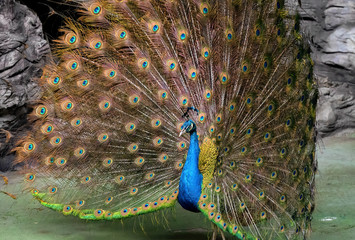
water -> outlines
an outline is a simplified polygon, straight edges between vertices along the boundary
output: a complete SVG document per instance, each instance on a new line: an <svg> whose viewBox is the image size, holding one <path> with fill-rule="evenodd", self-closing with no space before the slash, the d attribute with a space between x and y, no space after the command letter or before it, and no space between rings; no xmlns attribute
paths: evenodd
<svg viewBox="0 0 355 240"><path fill-rule="evenodd" d="M167 213L165 218L169 221L169 225L163 223L158 225L150 222L151 215L144 217L144 231L141 230L140 222L135 219L124 220L123 225L120 221L110 222L88 222L69 216L65 216L43 207L29 196L20 196L16 201L4 194L0 194L0 240L25 240L29 239L44 240L80 240L103 239L107 240L122 239L134 240L153 239L166 239L181 240L185 239L206 240L208 235L211 236L211 225L202 215L188 212L177 206L173 213ZM325 139L323 143L319 144L318 151L319 171L316 177L317 192L316 197L316 208L313 216L311 240L322 240L355 239L355 135L347 137L337 138L336 137ZM21 178L15 173L6 173L10 181L9 186L0 185L0 189L12 192L17 191Z"/></svg>

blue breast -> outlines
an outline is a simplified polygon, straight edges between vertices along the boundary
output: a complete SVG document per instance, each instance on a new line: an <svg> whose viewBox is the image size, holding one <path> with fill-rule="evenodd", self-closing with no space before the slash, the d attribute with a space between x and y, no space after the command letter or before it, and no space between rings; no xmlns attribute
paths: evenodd
<svg viewBox="0 0 355 240"><path fill-rule="evenodd" d="M199 170L198 165L199 155L200 151L198 143L198 138L195 130L194 132L190 133L190 144L186 160L180 179L179 188L178 201L183 208L190 211L195 212L199 212L198 207L198 202L200 198L201 192L202 179L203 179L202 175Z"/></svg>

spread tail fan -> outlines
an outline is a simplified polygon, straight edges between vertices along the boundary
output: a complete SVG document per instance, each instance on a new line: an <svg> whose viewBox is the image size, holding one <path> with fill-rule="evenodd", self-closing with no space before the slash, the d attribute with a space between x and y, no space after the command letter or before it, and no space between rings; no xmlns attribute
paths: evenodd
<svg viewBox="0 0 355 240"><path fill-rule="evenodd" d="M80 18L76 20L68 18L61 37L53 46L53 53L60 61L48 63L39 82L44 94L31 115L34 130L18 144L18 161L26 164L25 185L43 205L68 215L74 215L84 219L119 219L147 213L174 206L179 194L179 179L186 160L189 143L188 135L179 135L185 120L182 116L189 110L197 110L184 115L195 122L200 147L198 168L203 177L197 209L219 227L242 239L284 239L303 238L310 227L310 215L313 209L314 145L314 128L316 93L313 88L312 65L308 49L304 44L299 32L299 17L289 15L283 0L212 0L208 1L192 0L136 0L90 0L79 3Z"/></svg>

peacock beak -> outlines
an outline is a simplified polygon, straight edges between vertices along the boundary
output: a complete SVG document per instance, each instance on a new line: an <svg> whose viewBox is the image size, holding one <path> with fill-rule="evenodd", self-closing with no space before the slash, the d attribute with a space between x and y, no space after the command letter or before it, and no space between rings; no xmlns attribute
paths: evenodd
<svg viewBox="0 0 355 240"><path fill-rule="evenodd" d="M179 136L180 138L181 136L182 135L185 133L186 133L186 128L183 128L180 133Z"/></svg>

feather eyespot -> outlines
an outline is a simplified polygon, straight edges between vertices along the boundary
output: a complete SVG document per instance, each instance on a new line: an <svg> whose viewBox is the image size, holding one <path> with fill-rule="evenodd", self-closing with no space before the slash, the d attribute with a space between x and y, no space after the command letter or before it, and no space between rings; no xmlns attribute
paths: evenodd
<svg viewBox="0 0 355 240"><path fill-rule="evenodd" d="M265 193L263 191L259 192L258 196L259 194L259 199L261 200L265 198Z"/></svg>
<svg viewBox="0 0 355 240"><path fill-rule="evenodd" d="M200 123L204 123L206 119L206 114L204 113L200 113L199 115L199 119L198 117Z"/></svg>
<svg viewBox="0 0 355 240"><path fill-rule="evenodd" d="M272 136L270 132L266 132L264 136L264 140L267 142L271 140Z"/></svg>
<svg viewBox="0 0 355 240"><path fill-rule="evenodd" d="M245 59L241 65L241 70L243 74L248 74L249 72L249 68L250 68L249 64L250 65L248 61L246 60Z"/></svg>
<svg viewBox="0 0 355 240"><path fill-rule="evenodd" d="M159 29L159 25L156 24L152 26L154 27L152 28L153 32L157 32Z"/></svg>
<svg viewBox="0 0 355 240"><path fill-rule="evenodd" d="M74 103L70 100L67 99L67 100L62 101L61 106L62 110L66 112L71 112L69 111L73 110L74 106Z"/></svg>
<svg viewBox="0 0 355 240"><path fill-rule="evenodd" d="M159 159L159 161L163 163L167 161L169 157L168 156L166 153L164 153L160 155L158 159Z"/></svg>
<svg viewBox="0 0 355 240"><path fill-rule="evenodd" d="M159 22L155 21L151 22L149 25L149 29L150 29L152 33L158 33L160 32L161 24Z"/></svg>
<svg viewBox="0 0 355 240"><path fill-rule="evenodd" d="M151 203L146 203L145 204L144 203L142 207L144 210L148 210L150 207Z"/></svg>
<svg viewBox="0 0 355 240"><path fill-rule="evenodd" d="M209 12L210 7L209 6L207 3L202 3L200 6L200 10L203 15L207 15Z"/></svg>
<svg viewBox="0 0 355 240"><path fill-rule="evenodd" d="M54 157L50 157L52 156L45 158L45 164L48 166L53 165L51 164L55 163L55 161Z"/></svg>
<svg viewBox="0 0 355 240"><path fill-rule="evenodd" d="M146 58L140 58L137 63L139 68L143 70L145 70L149 68L150 64L149 60Z"/></svg>
<svg viewBox="0 0 355 240"><path fill-rule="evenodd" d="M180 150L184 150L186 148L186 144L185 141L180 141L178 144L178 149Z"/></svg>
<svg viewBox="0 0 355 240"><path fill-rule="evenodd" d="M138 105L139 101L140 101L140 97L138 95L134 94L129 97L129 101L132 106L134 106Z"/></svg>
<svg viewBox="0 0 355 240"><path fill-rule="evenodd" d="M79 69L80 67L80 65L78 61L74 60L69 60L66 65L66 68L71 71L75 71Z"/></svg>
<svg viewBox="0 0 355 240"><path fill-rule="evenodd" d="M206 209L207 205L207 204L203 202L201 203L200 204L200 208L205 209Z"/></svg>
<svg viewBox="0 0 355 240"><path fill-rule="evenodd" d="M127 38L127 32L125 30L121 29L117 31L117 36L120 37L118 38L123 40Z"/></svg>
<svg viewBox="0 0 355 240"><path fill-rule="evenodd" d="M245 181L247 182L251 182L252 178L251 174L247 174L245 177Z"/></svg>
<svg viewBox="0 0 355 240"><path fill-rule="evenodd" d="M222 220L222 216L219 214L217 214L215 218L215 222L220 222Z"/></svg>
<svg viewBox="0 0 355 240"><path fill-rule="evenodd" d="M66 34L64 39L66 44L69 45L73 45L77 43L78 42L78 38L76 34L72 32L70 32Z"/></svg>
<svg viewBox="0 0 355 240"><path fill-rule="evenodd" d="M54 147L56 147L62 144L62 138L59 136L55 136L50 139L50 144Z"/></svg>
<svg viewBox="0 0 355 240"><path fill-rule="evenodd" d="M130 153L134 153L138 151L139 147L138 148L138 144L134 143L131 143L128 147L128 149Z"/></svg>
<svg viewBox="0 0 355 240"><path fill-rule="evenodd" d="M101 39L97 38L93 38L95 39L90 40L89 45L92 49L98 50L102 48L103 47L103 43Z"/></svg>
<svg viewBox="0 0 355 240"><path fill-rule="evenodd" d="M235 103L231 103L229 106L229 111L232 112L235 110L236 106L236 104Z"/></svg>
<svg viewBox="0 0 355 240"><path fill-rule="evenodd" d="M196 80L196 79L198 75L197 69L193 67L191 67L188 71L188 78L192 80Z"/></svg>
<svg viewBox="0 0 355 240"><path fill-rule="evenodd" d="M230 132L231 135L234 135L236 132L236 128L234 127L232 127L229 132Z"/></svg>
<svg viewBox="0 0 355 240"><path fill-rule="evenodd" d="M125 125L125 130L126 128L127 133L131 133L136 129L136 125L134 123L130 122Z"/></svg>
<svg viewBox="0 0 355 240"><path fill-rule="evenodd" d="M165 181L165 187L170 187L171 185L171 181L169 180L167 181Z"/></svg>
<svg viewBox="0 0 355 240"><path fill-rule="evenodd" d="M222 122L223 118L222 119L222 114L218 114L216 117L216 121L218 124Z"/></svg>
<svg viewBox="0 0 355 240"><path fill-rule="evenodd" d="M114 215L110 212L108 212L106 211L104 216L106 220L112 220L113 216Z"/></svg>
<svg viewBox="0 0 355 240"><path fill-rule="evenodd" d="M262 219L266 219L266 215L267 217L266 212L265 213L264 211L260 213L261 220Z"/></svg>
<svg viewBox="0 0 355 240"><path fill-rule="evenodd" d="M48 78L47 82L51 85L54 86L58 86L62 81L62 80L60 76L56 76L52 78Z"/></svg>
<svg viewBox="0 0 355 240"><path fill-rule="evenodd" d="M97 4L98 3L94 3L90 5L89 9L92 14L96 15L100 15L102 13L102 9L101 5Z"/></svg>
<svg viewBox="0 0 355 240"><path fill-rule="evenodd" d="M89 183L91 181L91 177L89 176L84 176L83 178L82 176L81 183L84 184Z"/></svg>
<svg viewBox="0 0 355 240"><path fill-rule="evenodd" d="M154 178L155 174L154 172L150 172L146 174L145 177L146 180L150 180Z"/></svg>
<svg viewBox="0 0 355 240"><path fill-rule="evenodd" d="M60 157L56 159L56 162L55 162L58 167L60 167L64 166L67 162L68 161L64 158Z"/></svg>
<svg viewBox="0 0 355 240"><path fill-rule="evenodd" d="M113 197L110 196L105 199L105 203L108 204L112 202L113 198Z"/></svg>
<svg viewBox="0 0 355 240"><path fill-rule="evenodd" d="M74 151L74 155L77 157L81 157L85 155L86 152L84 148L80 147L78 148Z"/></svg>
<svg viewBox="0 0 355 240"><path fill-rule="evenodd" d="M143 157L137 157L134 162L135 164L136 165L140 167L141 166L144 164L145 160Z"/></svg>
<svg viewBox="0 0 355 240"><path fill-rule="evenodd" d="M34 142L30 141L29 142L25 142L23 148L26 153L30 153L34 151L36 147L36 144Z"/></svg>
<svg viewBox="0 0 355 240"><path fill-rule="evenodd" d="M63 206L63 213L64 215L68 215L72 213L73 209L70 205L67 205Z"/></svg>
<svg viewBox="0 0 355 240"><path fill-rule="evenodd" d="M215 187L215 192L218 192L216 193L220 192L221 188L218 186Z"/></svg>
<svg viewBox="0 0 355 240"><path fill-rule="evenodd" d="M221 76L219 77L222 84L227 84L229 79L229 78L227 74L228 73L223 72L219 75Z"/></svg>
<svg viewBox="0 0 355 240"><path fill-rule="evenodd" d="M241 210L244 210L246 208L246 204L243 202L241 202L239 206Z"/></svg>
<svg viewBox="0 0 355 240"><path fill-rule="evenodd" d="M98 135L98 138L97 138L100 143L106 142L109 138L109 135L106 133L102 133Z"/></svg>
<svg viewBox="0 0 355 240"><path fill-rule="evenodd" d="M153 128L157 128L161 126L161 124L162 124L160 119L156 118L154 119L152 119L151 124Z"/></svg>
<svg viewBox="0 0 355 240"><path fill-rule="evenodd" d="M262 157L258 157L256 161L256 164L258 167L262 165L263 161L263 158Z"/></svg>
<svg viewBox="0 0 355 240"><path fill-rule="evenodd" d="M211 203L208 205L208 209L211 211L215 209L216 207L217 206L213 203Z"/></svg>
<svg viewBox="0 0 355 240"><path fill-rule="evenodd" d="M80 200L76 201L76 207L78 208L82 207L85 203L85 201L83 200Z"/></svg>
<svg viewBox="0 0 355 240"><path fill-rule="evenodd" d="M277 177L277 172L273 171L271 174L271 179L276 179Z"/></svg>
<svg viewBox="0 0 355 240"><path fill-rule="evenodd" d="M106 112L110 109L111 105L111 102L107 100L104 100L99 103L99 108L102 112Z"/></svg>
<svg viewBox="0 0 355 240"><path fill-rule="evenodd" d="M58 190L57 187L51 186L53 187L49 187L48 190L50 194L55 194L57 191Z"/></svg>
<svg viewBox="0 0 355 240"><path fill-rule="evenodd" d="M110 167L111 166L113 162L112 158L105 158L103 161L103 166L106 167Z"/></svg>
<svg viewBox="0 0 355 240"><path fill-rule="evenodd" d="M77 81L77 86L80 88L85 89L89 86L90 82L88 79L85 79Z"/></svg>
<svg viewBox="0 0 355 240"><path fill-rule="evenodd" d="M241 153L242 155L246 154L248 149L246 148L248 147L243 146L241 149Z"/></svg>
<svg viewBox="0 0 355 240"><path fill-rule="evenodd" d="M234 234L238 232L238 226L234 226L232 229L232 230Z"/></svg>
<svg viewBox="0 0 355 240"><path fill-rule="evenodd" d="M225 33L225 35L227 39L227 41L231 41L233 38L233 32L231 30L227 30Z"/></svg>
<svg viewBox="0 0 355 240"><path fill-rule="evenodd" d="M181 42L185 42L188 38L188 34L186 30L184 29L182 29L178 31L178 35L179 39Z"/></svg>
<svg viewBox="0 0 355 240"><path fill-rule="evenodd" d="M117 176L115 179L115 182L119 184L120 184L124 181L125 177L123 175L119 175L121 176Z"/></svg>
<svg viewBox="0 0 355 240"><path fill-rule="evenodd" d="M168 95L167 91L163 90L159 90L158 92L158 96L159 100L167 100L168 99Z"/></svg>
<svg viewBox="0 0 355 240"><path fill-rule="evenodd" d="M138 192L138 188L134 187L135 188L131 188L130 193L130 195L136 195Z"/></svg>
<svg viewBox="0 0 355 240"><path fill-rule="evenodd" d="M238 189L238 185L239 184L235 183L231 186L232 190L237 190Z"/></svg>
<svg viewBox="0 0 355 240"><path fill-rule="evenodd" d="M282 148L280 152L280 155L281 157L285 157L287 154L287 149L286 148Z"/></svg>
<svg viewBox="0 0 355 240"><path fill-rule="evenodd" d="M177 68L177 62L175 60L171 59L169 60L168 60L166 64L168 67L170 71L175 71Z"/></svg>
<svg viewBox="0 0 355 240"><path fill-rule="evenodd" d="M207 59L205 60L209 59L210 55L210 49L208 47L204 47L203 49L202 47L201 53L204 59Z"/></svg>
<svg viewBox="0 0 355 240"><path fill-rule="evenodd" d="M104 76L109 79L114 79L117 75L117 71L115 69L111 68L107 69L103 72L103 74Z"/></svg>
<svg viewBox="0 0 355 240"><path fill-rule="evenodd" d="M214 125L211 125L209 129L210 134L213 134L215 131L216 130Z"/></svg>
<svg viewBox="0 0 355 240"><path fill-rule="evenodd" d="M153 139L153 145L156 147L160 147L163 143L163 139L161 137L157 137Z"/></svg>
<svg viewBox="0 0 355 240"><path fill-rule="evenodd" d="M35 179L35 174L31 173L29 173L25 175L25 180L28 182L33 182Z"/></svg>
<svg viewBox="0 0 355 240"><path fill-rule="evenodd" d="M209 90L205 90L205 94L204 95L206 100L209 101L210 100L212 96L212 92Z"/></svg>
<svg viewBox="0 0 355 240"><path fill-rule="evenodd" d="M100 209L96 209L94 212L94 216L97 218L101 218L104 214L104 210Z"/></svg>
<svg viewBox="0 0 355 240"><path fill-rule="evenodd" d="M72 118L71 125L74 127L78 127L82 124L82 120L79 118L74 118L73 120Z"/></svg>
<svg viewBox="0 0 355 240"><path fill-rule="evenodd" d="M123 216L127 216L131 211L131 209L129 208L125 208L121 210L121 215Z"/></svg>
<svg viewBox="0 0 355 240"><path fill-rule="evenodd" d="M183 166L183 163L180 161L175 164L175 168L178 170L181 170Z"/></svg>
<svg viewBox="0 0 355 240"><path fill-rule="evenodd" d="M47 107L43 105L39 105L36 109L35 112L38 117L45 117L48 113Z"/></svg>

